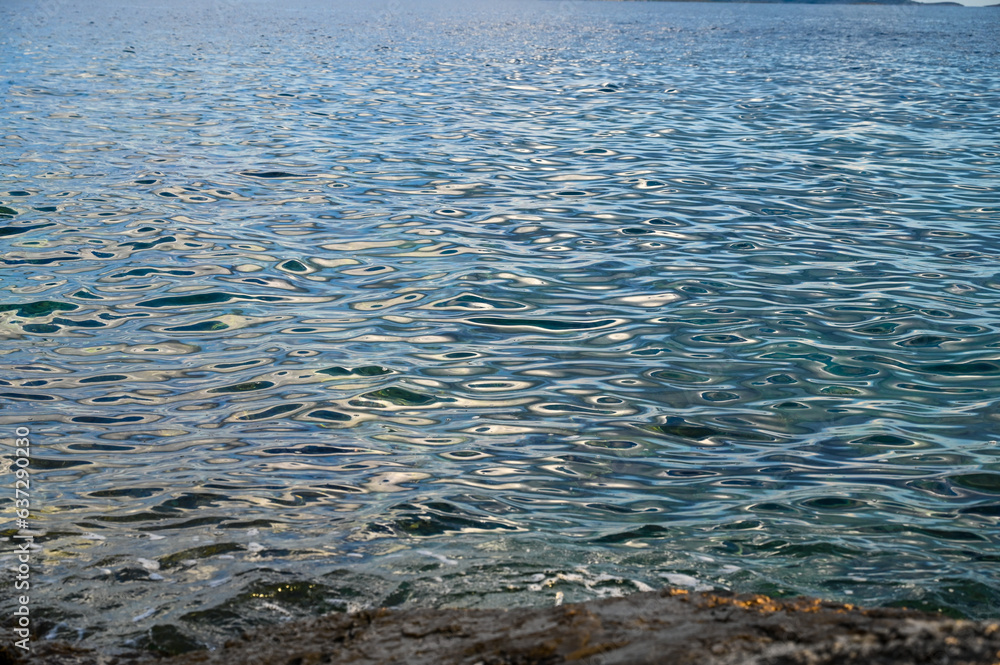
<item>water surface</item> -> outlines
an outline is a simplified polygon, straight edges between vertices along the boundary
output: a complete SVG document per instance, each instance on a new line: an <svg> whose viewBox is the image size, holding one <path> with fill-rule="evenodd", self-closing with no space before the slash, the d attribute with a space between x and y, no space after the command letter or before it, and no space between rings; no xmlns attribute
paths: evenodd
<svg viewBox="0 0 1000 665"><path fill-rule="evenodd" d="M0 354L0 425L33 430L33 524L39 529L34 616L44 634L112 649L128 643L174 651L219 641L255 624L360 607L546 605L673 584L927 608L970 617L1000 617L999 308L1000 284L1000 24L990 9L526 1L376 3L364 9L348 2L12 2L0 6L3 128L0 138Z"/></svg>

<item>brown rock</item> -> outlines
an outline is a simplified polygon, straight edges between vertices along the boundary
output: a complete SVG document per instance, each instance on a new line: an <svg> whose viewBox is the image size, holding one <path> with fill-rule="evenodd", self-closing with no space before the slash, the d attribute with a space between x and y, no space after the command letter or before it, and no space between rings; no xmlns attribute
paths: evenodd
<svg viewBox="0 0 1000 665"><path fill-rule="evenodd" d="M863 664L996 665L1000 662L1000 623L959 621L907 610L863 609L811 599L777 600L757 595L691 594L674 588L557 607L504 610L380 610L263 627L256 634L213 651L194 652L161 660L148 655L109 656L59 645L40 645L28 662L55 665L553 665L567 663L578 665L819 665Z"/></svg>

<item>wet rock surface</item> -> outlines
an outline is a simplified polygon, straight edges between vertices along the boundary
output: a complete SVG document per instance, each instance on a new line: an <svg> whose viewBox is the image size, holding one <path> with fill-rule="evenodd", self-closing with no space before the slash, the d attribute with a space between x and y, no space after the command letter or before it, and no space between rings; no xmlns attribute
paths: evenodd
<svg viewBox="0 0 1000 665"><path fill-rule="evenodd" d="M35 642L31 657L7 656L7 662L53 665L288 665L555 665L567 662L582 665L706 664L713 665L817 665L849 663L881 664L994 665L1000 662L1000 622L961 621L901 609L866 609L809 599L777 600L758 595L693 594L675 588L555 607L505 610L378 610L268 626L216 650L192 652L163 659L146 654L108 655L57 644Z"/></svg>

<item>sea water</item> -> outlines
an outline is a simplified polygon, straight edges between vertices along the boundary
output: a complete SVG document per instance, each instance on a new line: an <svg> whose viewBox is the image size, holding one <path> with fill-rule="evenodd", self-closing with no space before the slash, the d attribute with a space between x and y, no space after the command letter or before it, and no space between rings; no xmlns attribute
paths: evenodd
<svg viewBox="0 0 1000 665"><path fill-rule="evenodd" d="M263 623L367 607L502 607L555 604L672 585L819 597L860 604L918 607L966 617L1000 617L1000 417L1000 16L995 9L889 6L441 0L360 4L314 0L198 2L11 0L0 5L2 131L0 135L0 350L6 522L2 583L10 591L15 577L14 434L27 426L31 440L32 618L41 635L103 648L150 647L171 652L215 643Z"/></svg>

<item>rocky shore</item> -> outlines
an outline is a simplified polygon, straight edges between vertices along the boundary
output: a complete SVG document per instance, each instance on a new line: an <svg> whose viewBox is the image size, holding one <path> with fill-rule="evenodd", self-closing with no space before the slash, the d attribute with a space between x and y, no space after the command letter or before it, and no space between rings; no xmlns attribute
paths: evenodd
<svg viewBox="0 0 1000 665"><path fill-rule="evenodd" d="M695 594L674 588L556 607L503 610L373 610L349 615L337 614L310 621L268 626L214 651L191 652L165 659L143 654L110 656L66 645L36 642L30 658L21 657L9 648L0 654L0 664L90 665L550 665L569 663L580 665L791 665L862 664L995 665L1000 662L1000 621L964 621L900 609L867 609L810 599L778 600L759 595Z"/></svg>

